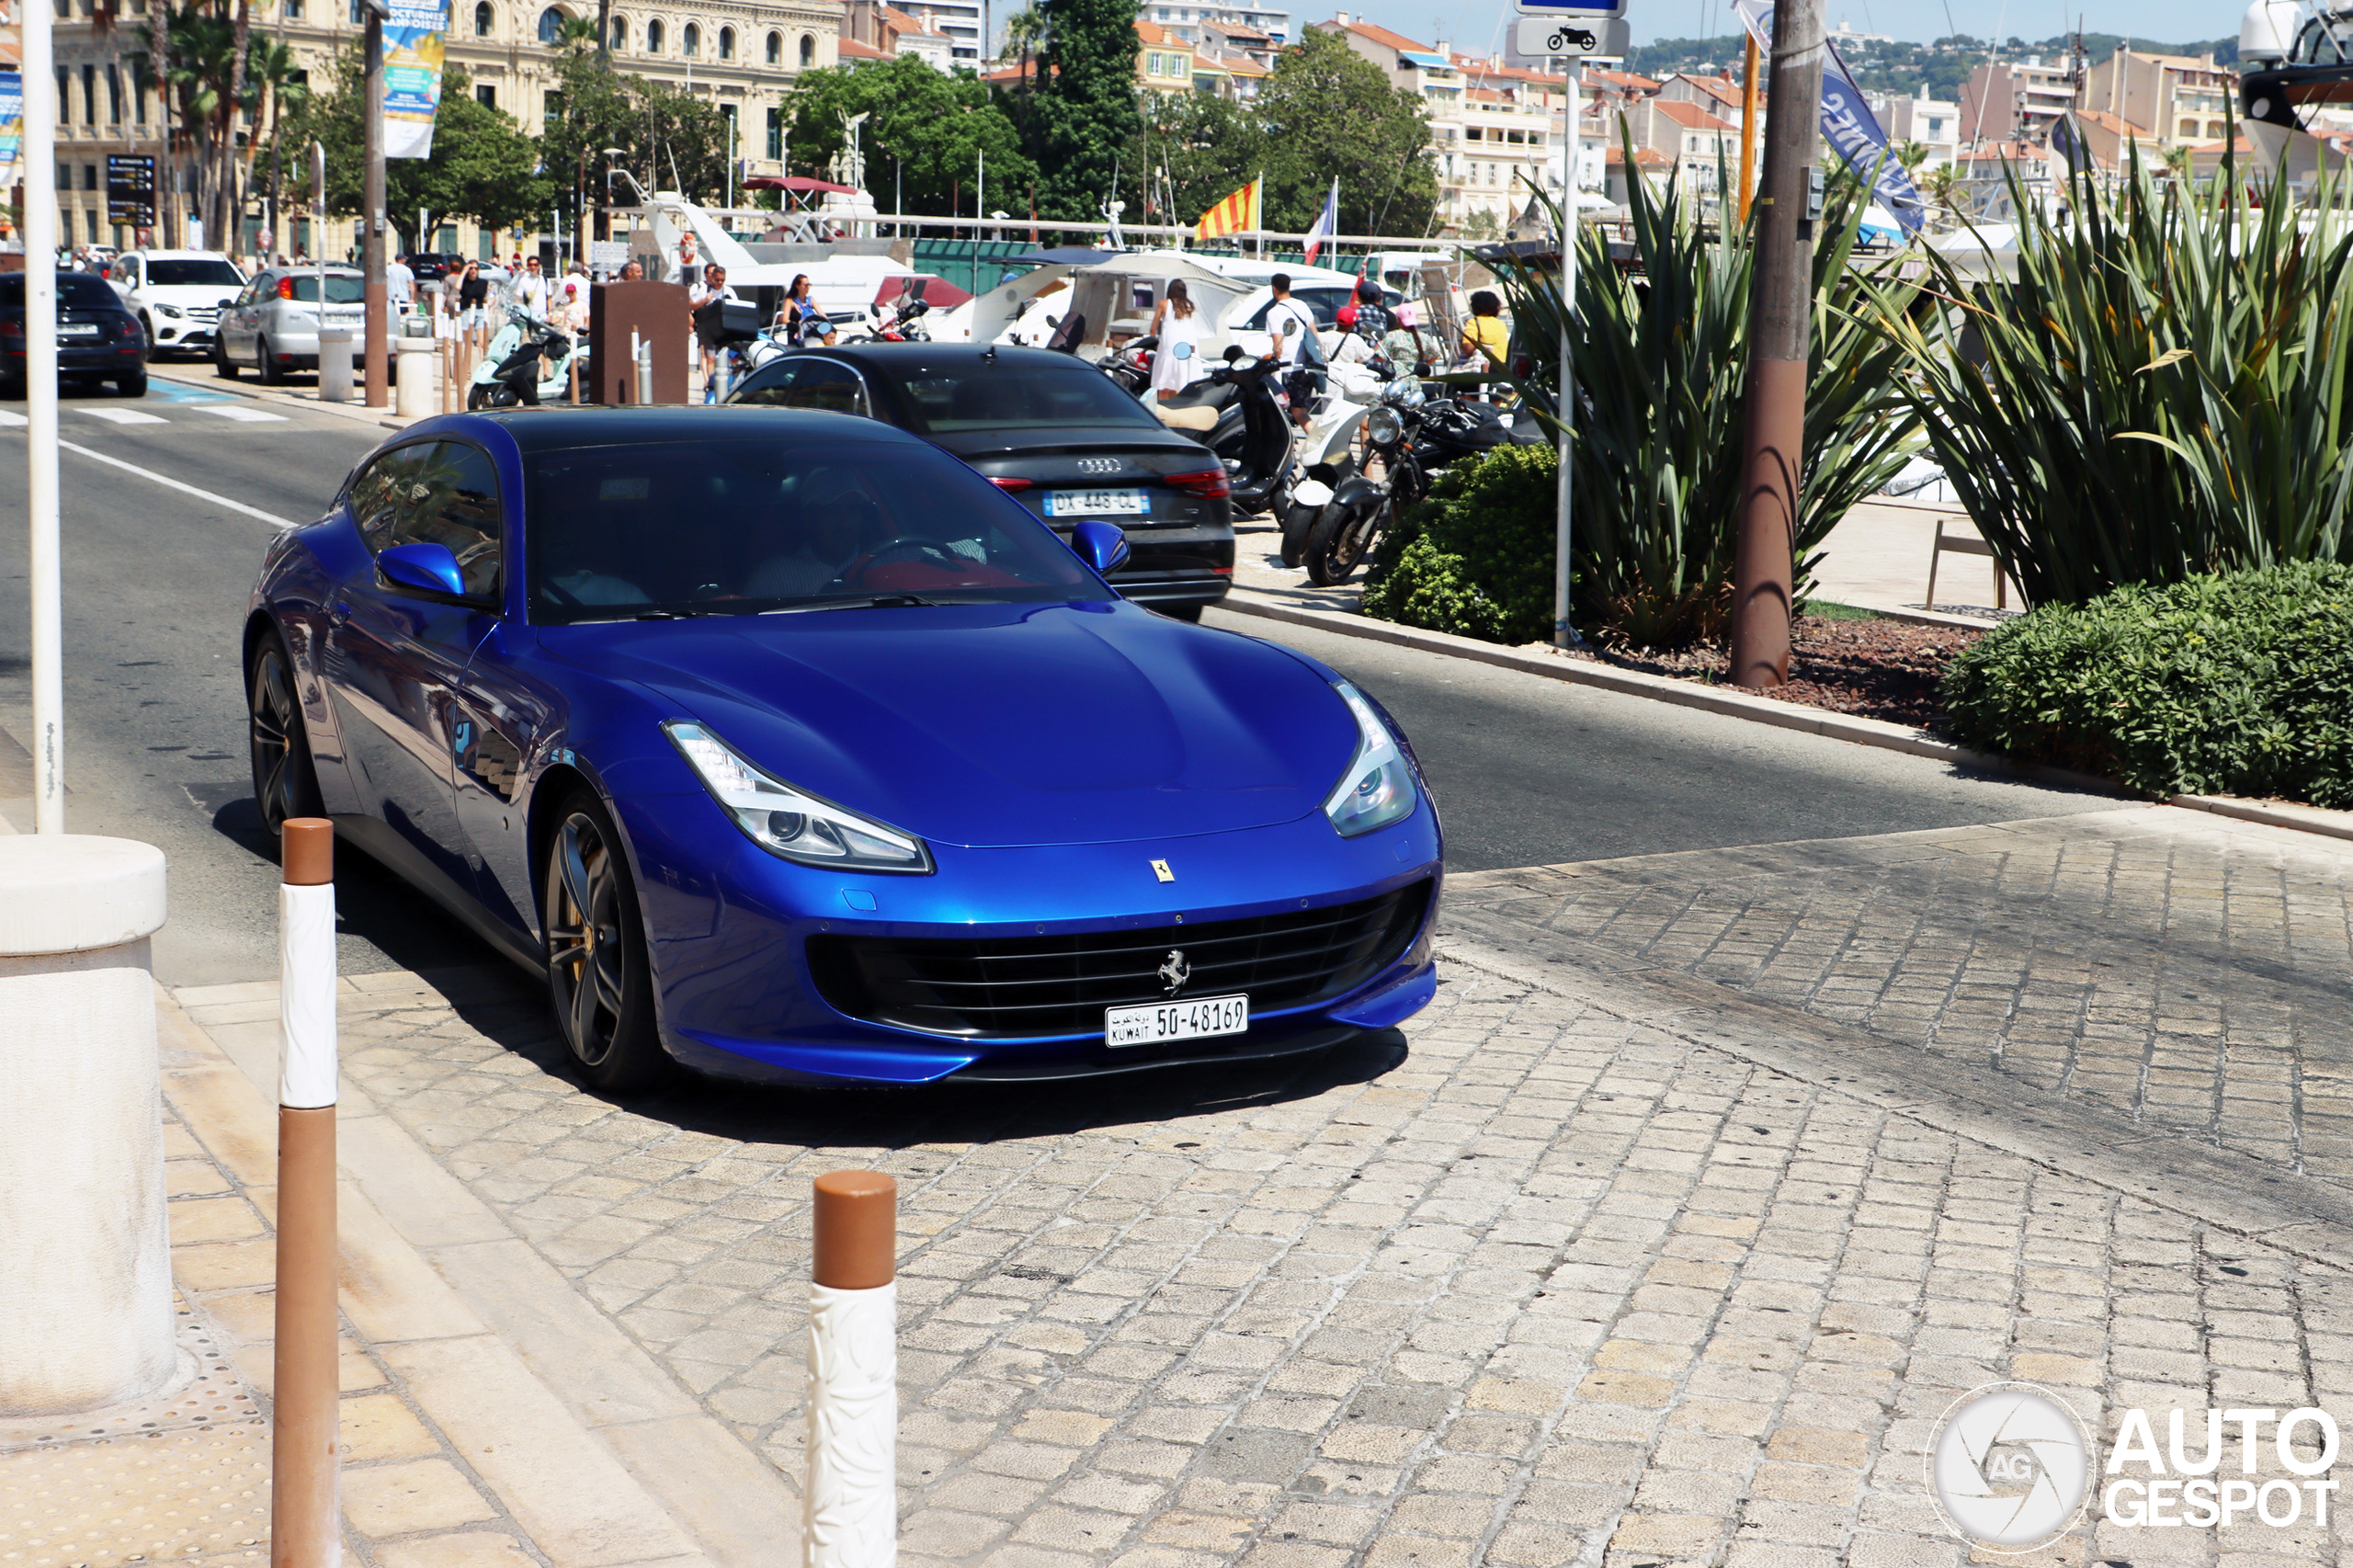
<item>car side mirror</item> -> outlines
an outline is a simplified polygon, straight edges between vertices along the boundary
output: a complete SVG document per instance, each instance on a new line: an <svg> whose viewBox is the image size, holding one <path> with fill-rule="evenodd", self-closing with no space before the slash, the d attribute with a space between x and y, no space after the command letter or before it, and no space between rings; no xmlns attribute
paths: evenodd
<svg viewBox="0 0 2353 1568"><path fill-rule="evenodd" d="M1128 561L1131 551L1124 533L1117 525L1098 520L1086 520L1074 525L1072 540L1074 549L1097 573L1108 574Z"/></svg>
<svg viewBox="0 0 2353 1568"><path fill-rule="evenodd" d="M417 542L391 546L381 552L377 559L378 577L390 587L460 599L469 597L458 562L448 547L437 542Z"/></svg>

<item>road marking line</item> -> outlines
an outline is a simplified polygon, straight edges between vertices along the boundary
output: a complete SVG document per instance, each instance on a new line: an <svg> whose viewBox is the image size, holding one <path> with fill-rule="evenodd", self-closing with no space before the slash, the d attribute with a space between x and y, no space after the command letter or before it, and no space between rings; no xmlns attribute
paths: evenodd
<svg viewBox="0 0 2353 1568"><path fill-rule="evenodd" d="M151 481L165 487L188 494L261 521L281 530L300 526L295 522L267 513L238 501L189 484L69 441L59 440L59 447Z"/></svg>
<svg viewBox="0 0 2353 1568"><path fill-rule="evenodd" d="M0 428L26 426L29 422L26 415L0 409Z"/></svg>
<svg viewBox="0 0 2353 1568"><path fill-rule="evenodd" d="M141 411L123 409L82 408L72 411L89 416L122 425L165 424L170 422L160 416Z"/></svg>
<svg viewBox="0 0 2353 1568"><path fill-rule="evenodd" d="M197 411L237 422L248 423L266 422L287 422L287 415L234 404L198 406Z"/></svg>

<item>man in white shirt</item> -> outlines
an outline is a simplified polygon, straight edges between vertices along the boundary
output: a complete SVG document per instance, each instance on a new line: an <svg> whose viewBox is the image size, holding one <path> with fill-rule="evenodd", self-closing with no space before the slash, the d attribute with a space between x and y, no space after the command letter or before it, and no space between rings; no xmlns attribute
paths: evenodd
<svg viewBox="0 0 2353 1568"><path fill-rule="evenodd" d="M1269 279L1273 300L1263 320L1272 338L1272 357L1286 369L1285 386L1290 399L1292 421L1302 428L1308 424L1315 395L1321 392L1325 379L1322 369L1302 363L1302 351L1317 326L1312 311L1290 297L1289 275L1278 272Z"/></svg>
<svg viewBox="0 0 2353 1568"><path fill-rule="evenodd" d="M722 306L727 302L742 302L733 290L728 285L724 267L713 263L700 269L700 279L689 287L689 302L699 348L706 401L715 401L716 384L714 378L718 356L726 349Z"/></svg>
<svg viewBox="0 0 2353 1568"><path fill-rule="evenodd" d="M533 255L525 259L522 272L513 279L511 296L514 305L534 318L547 320L551 305L548 280L543 277L539 257Z"/></svg>
<svg viewBox="0 0 2353 1568"><path fill-rule="evenodd" d="M385 276L388 300L394 310L404 312L414 301L415 273L400 257L388 258L385 267Z"/></svg>

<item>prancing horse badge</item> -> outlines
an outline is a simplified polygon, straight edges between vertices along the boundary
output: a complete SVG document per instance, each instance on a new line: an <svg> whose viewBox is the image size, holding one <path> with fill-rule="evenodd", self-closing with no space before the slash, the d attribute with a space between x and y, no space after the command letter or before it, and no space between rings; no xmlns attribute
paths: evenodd
<svg viewBox="0 0 2353 1568"><path fill-rule="evenodd" d="M1157 881L1163 883L1172 883L1175 880L1174 874L1166 860L1156 858L1149 861Z"/></svg>

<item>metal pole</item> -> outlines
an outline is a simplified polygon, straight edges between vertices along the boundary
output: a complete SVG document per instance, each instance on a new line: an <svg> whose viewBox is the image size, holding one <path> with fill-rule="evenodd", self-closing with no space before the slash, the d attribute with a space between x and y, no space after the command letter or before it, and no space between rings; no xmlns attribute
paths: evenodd
<svg viewBox="0 0 2353 1568"><path fill-rule="evenodd" d="M1574 418L1575 391L1571 329L1574 319L1577 282L1576 235L1577 232L1576 157L1581 78L1581 63L1572 60L1565 62L1561 222L1562 306L1558 374L1557 513L1554 644L1562 650L1582 646L1583 640L1573 625L1572 604L1573 481L1572 437ZM1639 172L1630 168L1629 178L1639 177Z"/></svg>
<svg viewBox="0 0 2353 1568"><path fill-rule="evenodd" d="M808 1469L802 1558L803 1568L887 1568L896 1556L895 1180L870 1171L835 1171L815 1177L810 1326Z"/></svg>
<svg viewBox="0 0 2353 1568"><path fill-rule="evenodd" d="M1744 225L1748 220L1754 190L1755 148L1758 102L1759 53L1754 33L1745 34L1744 73L1742 136L1738 217Z"/></svg>
<svg viewBox="0 0 2353 1568"><path fill-rule="evenodd" d="M388 294L385 278L386 175L383 132L385 89L383 62L383 17L371 6L365 6L364 62L365 74L365 176L363 199L364 403L376 409L388 406ZM320 313L324 324L325 302L323 296Z"/></svg>
<svg viewBox="0 0 2353 1568"><path fill-rule="evenodd" d="M53 8L45 3L20 7L25 183L25 341L27 370L30 622L37 833L63 834L62 647L62 572L58 453L57 316L55 272L58 208L56 192L55 129L58 110L52 50Z"/></svg>
<svg viewBox="0 0 2353 1568"><path fill-rule="evenodd" d="M281 841L281 1067L277 1211L271 1513L271 1568L336 1568L340 1554L338 1430L336 1181L336 963L332 824L322 818L295 818L285 823Z"/></svg>
<svg viewBox="0 0 2353 1568"><path fill-rule="evenodd" d="M1764 210L1756 230L1729 678L1743 687L1779 687L1788 680L1793 588L1793 540L1801 497L1810 322L1812 221L1808 216L1809 175L1815 149L1824 45L1820 0L1781 0L1775 8L1763 186L1755 204Z"/></svg>

